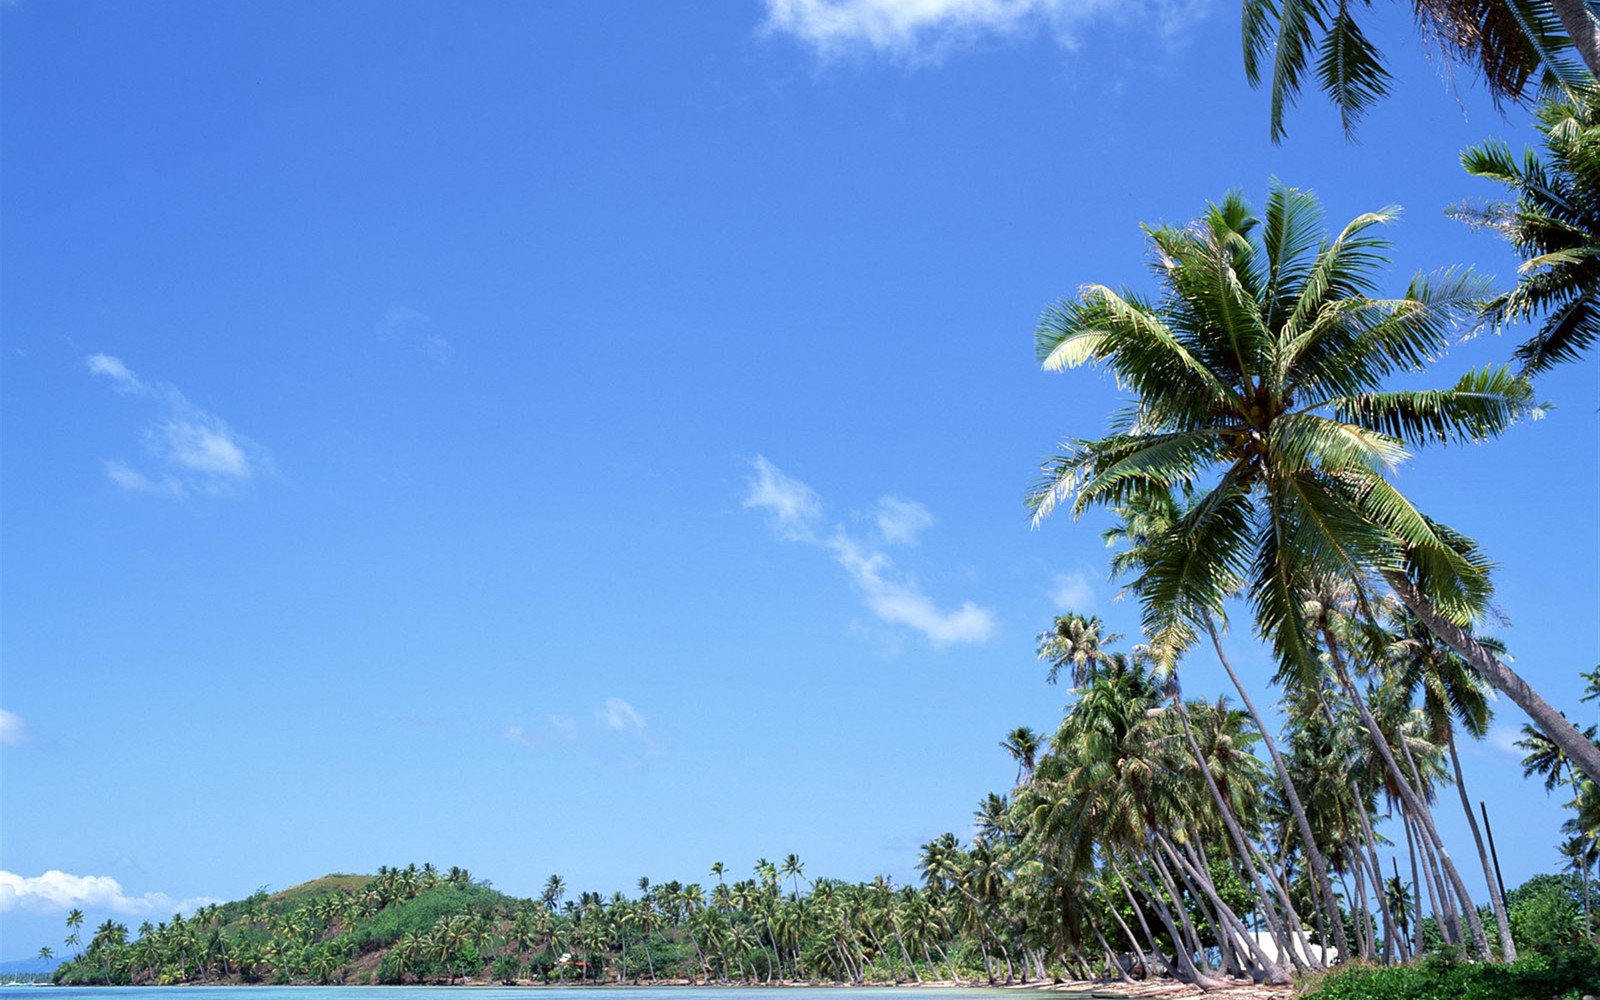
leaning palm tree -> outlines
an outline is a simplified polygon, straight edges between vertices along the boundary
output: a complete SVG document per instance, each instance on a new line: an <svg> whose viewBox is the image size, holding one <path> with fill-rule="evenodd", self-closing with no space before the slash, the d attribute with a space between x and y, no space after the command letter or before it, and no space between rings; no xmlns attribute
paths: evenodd
<svg viewBox="0 0 1600 1000"><path fill-rule="evenodd" d="M1370 231L1396 214L1389 210L1359 216L1329 243L1321 234L1321 213L1311 193L1274 185L1261 218L1233 193L1188 227L1147 228L1164 294L1155 303L1096 284L1045 313L1037 333L1039 355L1047 371L1104 363L1138 399L1106 438L1067 441L1065 453L1049 459L1027 499L1036 523L1065 503L1078 515L1093 506L1121 507L1143 494L1190 489L1196 498L1139 577L1145 631L1157 648L1180 649L1192 642L1202 610L1217 614L1239 578L1248 581L1258 630L1272 641L1280 660L1315 671L1314 641L1299 611L1300 593L1315 581L1341 578L1367 589L1380 579L1406 608L1532 718L1585 772L1600 778L1600 750L1470 633L1491 592L1487 562L1468 539L1420 513L1388 478L1417 444L1486 441L1536 411L1529 382L1503 369L1470 370L1450 389L1385 391L1388 377L1420 370L1448 346L1455 323L1471 317L1483 284L1467 271L1416 277L1401 298L1370 297L1390 245Z"/></svg>
<svg viewBox="0 0 1600 1000"><path fill-rule="evenodd" d="M1600 339L1600 93L1592 90L1570 94L1565 101L1543 103L1537 114L1537 127L1544 137L1544 158L1528 150L1519 161L1504 142L1490 141L1462 153L1462 164L1470 174L1501 183L1514 195L1514 202L1458 211L1457 218L1498 231L1524 261L1517 287L1492 299L1485 307L1487 316L1497 328L1538 317L1543 320L1536 334L1517 348L1516 355L1530 375L1579 358Z"/></svg>

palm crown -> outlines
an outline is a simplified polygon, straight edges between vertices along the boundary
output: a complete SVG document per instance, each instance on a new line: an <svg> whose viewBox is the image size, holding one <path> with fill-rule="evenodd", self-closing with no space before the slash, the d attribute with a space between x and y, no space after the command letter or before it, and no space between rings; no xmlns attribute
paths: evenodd
<svg viewBox="0 0 1600 1000"><path fill-rule="evenodd" d="M1295 591L1311 579L1409 571L1453 620L1467 623L1488 595L1487 569L1462 540L1415 509L1386 477L1416 443L1490 438L1533 409L1528 384L1503 370L1469 371L1450 390L1384 391L1383 382L1398 372L1418 370L1447 347L1456 323L1470 316L1484 286L1468 271L1417 277L1400 299L1371 296L1390 245L1371 231L1394 217L1393 209L1361 215L1330 242L1322 240L1318 204L1310 193L1275 185L1259 220L1238 195L1230 195L1190 226L1146 228L1164 293L1154 302L1096 285L1045 313L1037 333L1039 357L1048 370L1103 363L1139 398L1104 439L1068 441L1065 452L1049 460L1028 499L1037 521L1068 500L1077 514L1094 505L1124 506L1146 494L1180 488L1197 492L1138 582L1153 640L1173 646L1186 644L1194 611L1216 607L1248 579L1260 625L1285 658L1302 658L1306 649Z"/></svg>
<svg viewBox="0 0 1600 1000"><path fill-rule="evenodd" d="M1488 564L1472 542L1419 512L1386 478L1416 444L1485 440L1538 411L1529 382L1501 367L1470 371L1445 390L1384 390L1391 375L1419 370L1447 347L1454 325L1473 314L1482 284L1468 272L1447 271L1413 280L1403 298L1371 297L1390 245L1370 231L1395 216L1392 210L1360 215L1330 242L1321 237L1318 205L1311 194L1275 185L1260 219L1232 194L1190 226L1147 228L1163 296L1154 302L1094 284L1044 314L1037 332L1039 358L1049 370L1101 363L1138 396L1106 438L1068 441L1027 497L1036 521L1067 502L1077 514L1096 504L1124 508L1179 489L1192 500L1149 542L1132 589L1143 601L1145 630L1156 653L1171 656L1193 640L1193 627L1243 586L1250 593L1258 626L1286 665L1319 669L1300 604L1301 593L1335 580L1364 587L1379 576L1414 615L1520 707L1590 776L1600 782L1600 750L1469 632L1489 597Z"/></svg>

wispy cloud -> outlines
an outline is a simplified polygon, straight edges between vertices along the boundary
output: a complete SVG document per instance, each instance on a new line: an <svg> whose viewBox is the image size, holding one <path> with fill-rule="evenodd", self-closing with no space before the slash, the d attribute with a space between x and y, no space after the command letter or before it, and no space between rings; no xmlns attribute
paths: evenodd
<svg viewBox="0 0 1600 1000"><path fill-rule="evenodd" d="M805 542L828 550L861 592L869 610L884 622L916 629L936 646L986 642L994 632L993 613L967 600L954 610L941 610L911 577L895 572L891 557L878 545L851 535L843 526L836 526L826 537L819 532L824 519L820 496L808 485L783 473L762 455L753 462L755 474L749 481L744 507L766 511L774 530L786 540ZM921 503L887 496L879 501L874 517L878 542L908 544L934 522L931 514Z"/></svg>
<svg viewBox="0 0 1600 1000"><path fill-rule="evenodd" d="M4 709L0 709L0 745L14 747L25 747L33 744L33 736L26 722L19 716L14 713Z"/></svg>
<svg viewBox="0 0 1600 1000"><path fill-rule="evenodd" d="M144 471L123 459L107 460L104 470L113 483L128 491L177 498L195 495L214 496L230 494L253 479L272 473L272 461L264 448L230 428L224 420L192 403L175 386L141 378L117 357L98 353L85 360L90 375L107 380L118 393L154 403L158 414L144 425L141 433L148 459Z"/></svg>
<svg viewBox="0 0 1600 1000"><path fill-rule="evenodd" d="M167 915L177 912L188 914L202 906L223 901L209 897L177 899L165 893L156 892L135 896L128 895L117 880L108 876L83 876L52 870L36 877L25 877L0 869L0 912L23 910L36 913L64 912L76 908L127 916Z"/></svg>
<svg viewBox="0 0 1600 1000"><path fill-rule="evenodd" d="M512 725L503 728L502 735L507 741L534 749L545 749L606 737L613 733L630 732L642 734L647 727L647 717L627 700L610 696L594 708L592 724L585 725L571 715L552 714L536 726Z"/></svg>
<svg viewBox="0 0 1600 1000"><path fill-rule="evenodd" d="M880 534L886 542L898 544L913 544L920 533L933 525L935 519L926 507L917 502L890 496L879 499L875 520Z"/></svg>
<svg viewBox="0 0 1600 1000"><path fill-rule="evenodd" d="M1064 613L1069 612L1087 614L1093 610L1098 600L1097 590L1086 574L1079 571L1057 575L1053 578L1050 594L1050 599L1057 610Z"/></svg>
<svg viewBox="0 0 1600 1000"><path fill-rule="evenodd" d="M868 51L911 62L933 62L953 49L988 41L1031 37L1041 31L1048 32L1065 50L1076 48L1085 29L1098 21L1124 20L1154 28L1158 36L1171 40L1213 7L1207 0L900 0L767 0L764 30L791 35L827 59L854 51Z"/></svg>
<svg viewBox="0 0 1600 1000"><path fill-rule="evenodd" d="M378 332L381 338L405 344L420 352L442 366L449 364L451 349L450 341L431 330L431 317L406 305L394 305L386 311L378 326Z"/></svg>
<svg viewBox="0 0 1600 1000"><path fill-rule="evenodd" d="M625 700L613 697L607 699L596 714L608 729L614 730L633 729L643 729L646 724L646 718Z"/></svg>
<svg viewBox="0 0 1600 1000"><path fill-rule="evenodd" d="M822 507L819 495L803 482L788 477L762 456L757 455L754 464L756 475L750 482L743 506L764 511L769 515L773 528L781 536L789 540L814 541L816 527L821 519Z"/></svg>
<svg viewBox="0 0 1600 1000"><path fill-rule="evenodd" d="M1520 728L1507 725L1493 725L1486 734L1484 742L1502 754L1520 759L1525 755L1525 751L1515 746L1516 742L1524 738Z"/></svg>

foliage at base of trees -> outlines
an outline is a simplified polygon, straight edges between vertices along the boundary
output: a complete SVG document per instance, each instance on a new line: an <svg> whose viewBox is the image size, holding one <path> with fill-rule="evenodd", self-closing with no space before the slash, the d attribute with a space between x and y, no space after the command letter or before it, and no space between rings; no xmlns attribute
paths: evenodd
<svg viewBox="0 0 1600 1000"><path fill-rule="evenodd" d="M1303 1000L1577 1000L1586 994L1600 994L1600 950L1589 946L1569 948L1557 955L1534 954L1509 964L1468 964L1444 955L1435 955L1418 965L1381 968L1363 964L1351 965L1323 975L1304 991Z"/></svg>

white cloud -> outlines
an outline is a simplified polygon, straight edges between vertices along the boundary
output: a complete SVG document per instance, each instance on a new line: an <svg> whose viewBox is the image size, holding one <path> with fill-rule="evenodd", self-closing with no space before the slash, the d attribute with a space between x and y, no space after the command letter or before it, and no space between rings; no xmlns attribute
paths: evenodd
<svg viewBox="0 0 1600 1000"><path fill-rule="evenodd" d="M909 626L921 632L936 645L983 643L993 635L994 621L991 613L970 601L951 611L942 611L911 581L891 579L885 575L892 565L885 553L865 551L841 532L830 544L836 558L863 592L869 609L885 622Z"/></svg>
<svg viewBox="0 0 1600 1000"><path fill-rule="evenodd" d="M393 339L410 345L442 366L449 363L451 347L449 340L430 331L431 317L409 306L397 305L388 308L378 326L379 335L384 339Z"/></svg>
<svg viewBox="0 0 1600 1000"><path fill-rule="evenodd" d="M0 709L0 746L22 747L31 745L33 741L31 732L25 721L19 716L7 710Z"/></svg>
<svg viewBox="0 0 1600 1000"><path fill-rule="evenodd" d="M1085 574L1078 572L1055 575L1050 592L1051 600L1057 610L1064 613L1070 612L1086 614L1092 610L1097 602L1096 589Z"/></svg>
<svg viewBox="0 0 1600 1000"><path fill-rule="evenodd" d="M21 909L36 913L64 912L76 908L127 916L168 915L174 913L190 913L202 906L223 901L209 897L199 897L179 900L160 892L128 896L118 881L108 876L83 876L52 870L36 877L25 877L0 869L0 913Z"/></svg>
<svg viewBox="0 0 1600 1000"><path fill-rule="evenodd" d="M950 49L991 39L1027 38L1046 30L1063 49L1074 50L1084 29L1099 20L1135 24L1164 41L1174 41L1214 6L1211 0L767 0L764 30L792 35L825 57L862 49L914 62L934 62Z"/></svg>
<svg viewBox="0 0 1600 1000"><path fill-rule="evenodd" d="M272 462L264 448L232 430L225 421L190 402L176 387L142 379L119 359L102 353L89 356L86 365L92 375L109 379L118 392L151 400L159 407L160 416L145 426L142 439L154 467L145 472L118 458L105 462L105 472L112 482L127 491L178 498L194 495L218 496L228 494L258 476L272 474Z"/></svg>
<svg viewBox="0 0 1600 1000"><path fill-rule="evenodd" d="M763 456L758 455L754 461L756 476L751 482L742 506L764 510L770 515L773 525L782 537L791 540L815 540L814 528L821 517L822 507L819 495L803 482L786 476Z"/></svg>
<svg viewBox="0 0 1600 1000"><path fill-rule="evenodd" d="M607 728L612 730L635 729L643 729L646 723L645 717L626 701L615 697L606 699L603 706L595 712Z"/></svg>
<svg viewBox="0 0 1600 1000"><path fill-rule="evenodd" d="M143 388L142 384L119 359L105 354L96 354L88 357L87 364L91 373L108 377L120 387L127 391L136 391Z"/></svg>
<svg viewBox="0 0 1600 1000"><path fill-rule="evenodd" d="M787 475L759 455L755 463L757 473L743 506L768 511L777 534L788 540L805 542L827 548L862 592L868 608L882 621L916 629L937 646L988 641L994 631L993 613L968 600L955 610L941 610L912 579L895 575L889 555L852 537L843 527L836 527L831 537L824 539L816 534L822 511L821 497L808 485ZM934 522L932 514L920 503L887 496L880 500L874 520L882 542L910 542Z"/></svg>
<svg viewBox="0 0 1600 1000"><path fill-rule="evenodd" d="M1506 725L1492 725L1486 735L1485 742L1497 750L1507 755L1520 759L1525 755L1525 751L1515 746L1516 742L1524 738L1520 728Z"/></svg>
<svg viewBox="0 0 1600 1000"><path fill-rule="evenodd" d="M922 531L932 526L934 519L926 507L919 503L890 496L880 498L875 518L879 531L885 541L891 543L912 544Z"/></svg>

